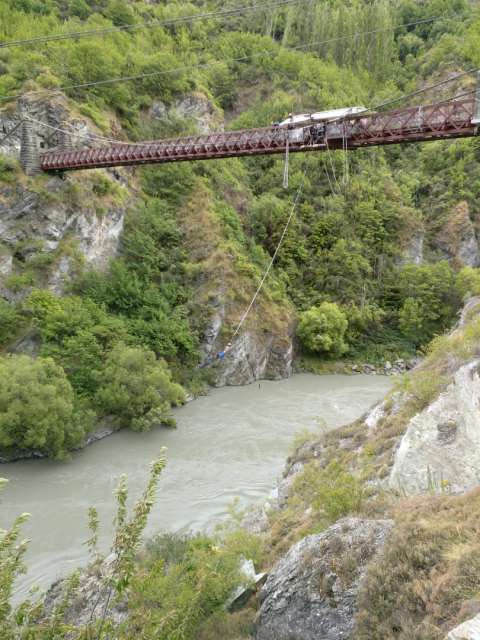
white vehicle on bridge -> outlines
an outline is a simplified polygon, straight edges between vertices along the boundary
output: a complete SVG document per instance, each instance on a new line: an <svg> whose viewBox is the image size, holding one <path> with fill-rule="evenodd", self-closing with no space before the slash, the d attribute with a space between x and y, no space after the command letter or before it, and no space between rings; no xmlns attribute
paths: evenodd
<svg viewBox="0 0 480 640"><path fill-rule="evenodd" d="M338 109L319 112L296 114L291 114L284 120L276 124L281 127L289 127L304 126L318 122L323 122L330 121L367 112L368 111L365 107L359 106Z"/></svg>

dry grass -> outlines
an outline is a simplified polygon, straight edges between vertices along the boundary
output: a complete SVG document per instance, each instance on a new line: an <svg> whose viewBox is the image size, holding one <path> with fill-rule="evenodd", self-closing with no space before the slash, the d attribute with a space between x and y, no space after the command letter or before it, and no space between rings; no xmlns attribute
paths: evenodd
<svg viewBox="0 0 480 640"><path fill-rule="evenodd" d="M423 497L399 501L394 508L395 528L392 536L385 549L383 557L371 566L359 598L358 630L355 637L359 640L443 640L447 631L472 615L476 607L480 611L480 488L462 496Z"/></svg>

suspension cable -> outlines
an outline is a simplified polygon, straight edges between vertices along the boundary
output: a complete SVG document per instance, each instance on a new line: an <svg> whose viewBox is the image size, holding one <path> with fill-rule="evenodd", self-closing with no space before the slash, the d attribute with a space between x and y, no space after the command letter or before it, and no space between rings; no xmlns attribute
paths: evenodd
<svg viewBox="0 0 480 640"><path fill-rule="evenodd" d="M199 21L225 17L235 17L239 14L260 11L292 4L298 4L308 0L279 0L272 3L248 6L205 13L161 20L152 20L136 24L115 26L81 31L61 33L34 37L35 38L17 40L0 43L0 48L5 48L35 44L42 44L46 42L97 36L124 31L131 31L183 24Z"/></svg>
<svg viewBox="0 0 480 640"><path fill-rule="evenodd" d="M67 85L52 89L43 89L29 92L28 95L46 94L57 94L65 91L113 84L123 82L143 79L197 69L207 69L221 64L239 62L255 59L260 56L266 57L278 55L282 50L293 51L299 51L339 41L358 38L359 36L372 35L383 32L393 31L411 26L433 22L448 16L441 15L430 18L406 23L400 23L390 27L361 32L356 32L328 39L290 47L279 48L274 51L264 51L235 58L225 59L220 60L210 63L202 63L175 68L127 76L122 76L115 78L108 78L103 80L86 82L72 85ZM11 101L24 97L24 93L0 97L0 101Z"/></svg>
<svg viewBox="0 0 480 640"><path fill-rule="evenodd" d="M303 189L304 183L307 172L306 166L302 173L301 181L296 193L287 221L285 225L279 241L273 255L253 296L249 304L245 310L232 336L231 341L235 338L239 332L243 324L247 318L263 286L265 281L268 276L282 244L287 232L292 219L297 208L298 202Z"/></svg>
<svg viewBox="0 0 480 640"><path fill-rule="evenodd" d="M10 131L6 132L6 135L1 139L0 140L0 147L23 123L26 119L21 119Z"/></svg>

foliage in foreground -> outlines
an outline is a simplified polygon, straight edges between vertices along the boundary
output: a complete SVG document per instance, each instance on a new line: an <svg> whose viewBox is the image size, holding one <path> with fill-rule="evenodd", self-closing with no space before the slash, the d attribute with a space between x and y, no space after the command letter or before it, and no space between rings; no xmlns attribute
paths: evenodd
<svg viewBox="0 0 480 640"><path fill-rule="evenodd" d="M239 574L241 558L252 558L258 568L264 557L263 539L236 528L233 523L215 536L162 534L152 539L142 551L141 543L148 516L154 504L160 475L165 465L163 449L156 461L152 463L145 490L135 503L129 516L127 510L128 491L125 477L121 478L115 491L117 508L108 565L111 569L104 570L103 558L97 547L99 527L98 512L90 507L88 516L91 536L87 542L91 555L91 564L84 570L76 572L63 581L54 605L46 608L41 601L35 602L26 601L15 607L11 603L14 581L25 569L23 559L28 543L20 539L21 527L29 514L20 515L9 529L0 529L0 637L4 640L38 640L68 638L72 640L101 640L113 637L129 640L140 632L145 640L192 640L196 639L221 640L238 632L238 637L249 636L255 611L249 607L240 614L229 614L224 608L225 603L236 587L249 582ZM80 624L77 618L79 602L85 606L83 590L86 581L91 584L94 576L97 586L86 605L89 610L88 622ZM128 600L128 615L126 621L119 623L113 614L113 607Z"/></svg>
<svg viewBox="0 0 480 640"><path fill-rule="evenodd" d="M132 636L135 629L141 628L145 638L163 640L193 640L199 637L212 638L221 637L213 634L213 629L227 625L229 616L224 609L224 604L237 586L243 582L238 570L241 556L252 557L257 549L253 536L241 531L216 540L203 534L179 539L171 536L160 536L150 544L146 559L136 577L130 601L131 613L122 637L126 640Z"/></svg>
<svg viewBox="0 0 480 640"><path fill-rule="evenodd" d="M111 570L98 585L98 593L92 595L90 620L84 625L76 626L69 610L79 595L81 576L78 571L65 580L61 599L55 605L51 611L46 611L41 601L33 603L27 600L15 608L10 603L15 578L26 570L22 560L26 549L26 541L19 541L20 529L29 514L24 514L15 520L10 529L0 529L0 636L5 640L60 638L69 638L73 640L87 640L108 638L115 627L111 614L113 604L124 597L130 588L135 568L135 560L141 545L142 535L147 523L148 516L153 506L160 475L166 463L163 448L157 459L151 464L149 477L145 489L134 505L131 516L127 512L127 501L128 495L125 476L121 478L116 490L117 512L114 523L115 527L111 551L115 558ZM96 546L98 535L98 514L92 507L89 511L89 523L92 535L87 544L92 554L92 569L102 561Z"/></svg>

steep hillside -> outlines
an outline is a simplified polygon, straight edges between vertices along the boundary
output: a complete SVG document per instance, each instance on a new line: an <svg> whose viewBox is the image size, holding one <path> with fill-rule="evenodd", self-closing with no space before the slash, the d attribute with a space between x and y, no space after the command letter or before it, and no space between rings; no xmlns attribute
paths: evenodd
<svg viewBox="0 0 480 640"><path fill-rule="evenodd" d="M96 415L94 423L111 417L100 400L109 354L118 342L144 356L164 360L173 380L196 394L208 384L235 384L290 375L294 348L323 363L340 358L373 364L412 356L434 336L450 326L480 258L477 236L478 170L476 140L363 151L346 156L341 152L291 157L289 188L283 189L284 158L265 157L72 174L26 178L18 165L21 129L3 141L0 171L0 229L1 343L4 351L50 357L65 371L77 404ZM26 116L42 148L99 144L98 137L139 140L191 132L266 125L290 112L357 104L372 105L425 85L475 64L477 7L458 1L454 8L440 3L391 3L282 6L205 18L201 11L224 11L224 5L156 4L116 0L67 4L55 1L0 3L2 49L0 53L1 128L7 134ZM302 180L302 190L297 211L267 283L224 361L215 358L229 341L274 252ZM65 296L59 305L77 305L85 319L73 327L56 327L62 339L52 335L47 307L58 305L44 290ZM436 93L444 98L473 87L473 77L466 75ZM146 402L135 419L157 409L163 398ZM313 341L319 326L329 326L328 340ZM71 37L70 32L101 29L103 34ZM88 340L90 361L75 362ZM106 339L104 323L120 327ZM349 28L366 34L351 39ZM296 319L303 327L295 341ZM43 41L52 32L62 37Z"/></svg>
<svg viewBox="0 0 480 640"><path fill-rule="evenodd" d="M306 440L289 459L284 478L279 487L279 503L268 512L271 553L275 559L289 550L274 568L273 577L262 591L258 638L270 638L271 628L280 635L301 610L310 612L302 621L300 638L314 638L320 627L325 639L343 632L343 638L443 640L447 632L464 622L451 637L473 640L478 617L466 622L479 611L478 544L478 509L479 463L477 442L480 419L478 407L479 298L469 300L454 331L434 341L425 360L413 371L407 374L385 400L355 423ZM289 574L298 572L297 599L288 598L289 612L273 605L285 595L286 583L278 580L287 565ZM311 590L302 591L312 580L321 585L322 597L317 601ZM311 546L313 558L307 574L300 571L311 560L303 555L305 546ZM319 564L322 544L330 554L324 566ZM359 520L351 526L345 516L353 513ZM322 619L325 629L312 623ZM372 539L366 544L362 536Z"/></svg>
<svg viewBox="0 0 480 640"><path fill-rule="evenodd" d="M123 427L141 431L173 422L170 409L212 385L238 384L290 375L295 355L302 354L313 368L337 362L381 364L422 355L422 363L398 381L391 395L356 423L297 441L276 499L215 536L159 536L137 554L164 460L158 459L130 520L126 514L127 490L123 480L117 491L118 509L112 555L103 560L97 551L98 513L90 509L92 563L85 571L55 585L44 603L12 607L11 594L26 548L19 535L25 515L0 533L0 636L7 638L109 637L163 640L270 639L441 640L473 639L480 609L479 489L479 366L480 296L480 147L477 139L290 156L288 189L283 186L285 158L273 156L27 177L18 163L23 134L42 148L97 145L104 139L137 141L191 133L269 125L290 113L357 105L375 109L447 99L474 91L480 56L480 6L466 0L386 0L249 4L249 11L233 2L163 2L115 0L0 0L0 460L29 456L63 457L95 438ZM269 278L239 333L235 331L277 247L297 194L298 206ZM28 117L31 130L14 129ZM235 336L224 359L216 357Z"/></svg>

